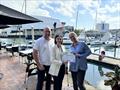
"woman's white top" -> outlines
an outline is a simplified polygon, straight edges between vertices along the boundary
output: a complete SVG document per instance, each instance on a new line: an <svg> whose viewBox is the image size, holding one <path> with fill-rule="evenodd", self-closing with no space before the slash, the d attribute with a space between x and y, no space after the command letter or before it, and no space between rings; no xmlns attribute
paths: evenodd
<svg viewBox="0 0 120 90"><path fill-rule="evenodd" d="M59 71L61 66L64 61L62 61L62 55L64 51L65 53L65 49L63 45L60 45L62 46L58 48L56 44L53 48L52 54L52 58L51 65L49 71L50 74L54 76L58 76Z"/></svg>

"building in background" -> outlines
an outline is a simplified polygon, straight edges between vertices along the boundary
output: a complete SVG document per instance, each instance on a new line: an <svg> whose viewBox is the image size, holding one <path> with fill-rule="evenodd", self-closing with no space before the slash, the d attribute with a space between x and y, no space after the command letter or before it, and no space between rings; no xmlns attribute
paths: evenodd
<svg viewBox="0 0 120 90"><path fill-rule="evenodd" d="M109 24L104 22L100 22L102 23L97 23L96 26L96 30L97 30L101 32L105 32L109 31Z"/></svg>
<svg viewBox="0 0 120 90"><path fill-rule="evenodd" d="M35 39L39 38L42 34L44 28L46 27L50 27L52 29L53 35L58 34L64 34L64 32L69 31L73 31L73 27L71 26L65 26L65 22L62 22L58 19L53 18L49 17L39 16L33 16L36 17L38 19L42 20L43 22L34 23L28 24L20 25L20 29L19 26L15 25L16 26L11 26L11 27L6 29L2 31L1 30L0 37L5 37L3 36L10 37L20 37L18 36L23 37L25 37L27 39L31 39L32 35L32 29L34 29L34 35Z"/></svg>

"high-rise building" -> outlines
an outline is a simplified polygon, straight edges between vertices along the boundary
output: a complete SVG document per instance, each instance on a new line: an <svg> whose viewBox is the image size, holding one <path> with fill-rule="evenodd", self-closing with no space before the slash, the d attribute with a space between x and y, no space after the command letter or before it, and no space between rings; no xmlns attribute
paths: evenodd
<svg viewBox="0 0 120 90"><path fill-rule="evenodd" d="M96 30L104 32L107 32L109 29L109 24L104 22L100 23L97 23L96 26Z"/></svg>

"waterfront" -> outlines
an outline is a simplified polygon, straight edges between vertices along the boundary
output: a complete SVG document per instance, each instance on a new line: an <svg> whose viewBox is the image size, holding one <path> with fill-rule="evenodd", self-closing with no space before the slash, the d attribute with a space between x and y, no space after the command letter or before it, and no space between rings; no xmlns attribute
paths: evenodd
<svg viewBox="0 0 120 90"><path fill-rule="evenodd" d="M107 72L113 71L112 70L104 67L104 66L92 64L89 63L88 66L88 70L87 70L85 79L91 84L93 84L91 85L95 87L99 90L110 90L112 89L108 86L105 86L104 84L104 80L107 78L102 74L105 74Z"/></svg>
<svg viewBox="0 0 120 90"><path fill-rule="evenodd" d="M90 49L91 49L92 53L99 54L101 50L105 50L106 54L106 56L117 58L119 58L120 60L120 53L119 55L120 51L120 47L107 47L103 45L99 45L93 46L89 45ZM16 45L16 44L20 45L23 44L27 44L33 40L28 39L30 40L26 40L25 38L0 38L0 43L1 41L3 45L3 43ZM69 49L69 45L65 45L66 49Z"/></svg>
<svg viewBox="0 0 120 90"><path fill-rule="evenodd" d="M24 79L26 74L25 70L28 63L27 64L23 64L24 60L26 60L25 56L20 55L20 51L23 50L28 49L33 47L33 43L30 42L33 40L26 40L23 36L27 38L26 36L31 37L34 35L34 39L36 39L36 35L43 35L39 33L38 32L43 30L44 26L50 26L50 28L54 30L54 35L56 31L60 31L59 34L62 31L74 31L79 30L77 31L83 30L84 32L86 44L87 43L91 42L89 46L93 54L92 54L87 58L88 62L88 68L85 79L88 83L89 84L85 83L85 85L93 86L95 87L90 88L87 86L87 90L112 90L108 87L104 86L104 82L105 78L103 75L105 73L111 71L110 66L112 66L120 65L120 22L119 14L120 10L120 4L119 0L109 0L109 2L102 0L101 1L97 0L93 0L89 2L86 0L72 0L68 1L60 0L56 3L53 2L55 1L45 1L45 2L21 0L17 1L18 0L13 0L12 2L7 0L2 0L0 1L1 11L1 17L3 17L0 21L1 25L8 26L12 27L13 24L18 25L15 30L11 28L12 29L1 30L0 35L1 33L2 37L6 37L6 39L0 38L0 42L2 42L2 47L3 45L6 47L2 48L2 50L0 46L0 75L1 73L0 82L0 90L25 90ZM100 54L101 50L105 50L105 57L103 61L101 63L98 59L98 54ZM33 25L35 24L26 25L22 25L20 24L30 23L29 18L29 14L32 20L33 15L40 20L33 18L32 22L36 22L41 21L40 23ZM66 30L66 28L62 28L71 25L73 29ZM33 85L33 81L28 90L36 90L34 89L30 89L34 86ZM66 49L69 50L69 45L65 45ZM69 88L67 88L67 89L63 87L64 89L62 90L73 90ZM20 38L10 38L8 37L13 37L16 36ZM39 16L45 16L45 19L43 19L44 17L40 18ZM104 66L108 64L109 67ZM63 82L64 85L68 85L67 84ZM50 21L47 17L50 17ZM57 30L57 28L60 28L60 30ZM56 18L57 19L52 19L52 18ZM19 58L22 56L22 59ZM108 58L108 56L110 57L112 58ZM65 80L67 81L66 77ZM35 78L34 83L36 80ZM96 87L97 89L93 88ZM22 20L24 19L25 21ZM20 31L23 30L22 32Z"/></svg>

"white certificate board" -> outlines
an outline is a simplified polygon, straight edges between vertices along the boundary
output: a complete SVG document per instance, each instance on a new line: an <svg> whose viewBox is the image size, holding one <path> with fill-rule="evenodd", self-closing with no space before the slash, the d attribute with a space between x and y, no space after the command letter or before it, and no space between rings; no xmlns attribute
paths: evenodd
<svg viewBox="0 0 120 90"><path fill-rule="evenodd" d="M49 69L49 74L53 75L54 76L58 76L60 68L62 64L62 62L56 61L57 62L53 61Z"/></svg>
<svg viewBox="0 0 120 90"><path fill-rule="evenodd" d="M75 55L74 54L69 52L65 52L64 54L63 52L62 59L64 61L75 62Z"/></svg>

